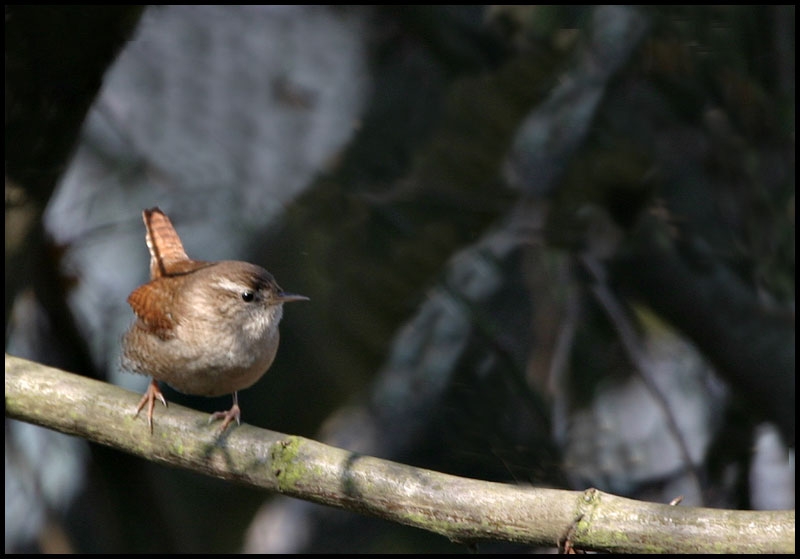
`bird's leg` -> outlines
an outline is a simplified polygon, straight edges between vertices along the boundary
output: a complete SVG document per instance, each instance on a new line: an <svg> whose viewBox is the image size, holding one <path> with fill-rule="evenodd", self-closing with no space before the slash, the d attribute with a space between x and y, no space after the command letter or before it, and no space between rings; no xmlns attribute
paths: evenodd
<svg viewBox="0 0 800 559"><path fill-rule="evenodd" d="M217 412L213 413L209 419L209 423L220 418L224 420L221 427L220 431L224 431L235 418L237 425L240 425L240 418L241 412L238 403L238 392L234 391L233 394L233 405L230 410Z"/></svg>
<svg viewBox="0 0 800 559"><path fill-rule="evenodd" d="M155 379L152 379L146 391L137 406L135 416L136 417L144 406L146 403L148 406L148 410L147 417L151 434L153 431L153 412L156 398L157 399L162 402L166 408L167 403Z"/></svg>

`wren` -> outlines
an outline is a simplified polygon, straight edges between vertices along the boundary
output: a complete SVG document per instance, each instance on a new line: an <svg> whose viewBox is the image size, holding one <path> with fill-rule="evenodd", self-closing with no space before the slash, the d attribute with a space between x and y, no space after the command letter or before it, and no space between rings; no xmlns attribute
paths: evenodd
<svg viewBox="0 0 800 559"><path fill-rule="evenodd" d="M137 317L122 338L122 369L152 377L147 390L137 406L136 415L147 405L147 419L151 434L153 430L153 411L156 399L167 405L157 381L163 381L182 393L211 397L232 394L233 404L230 410L213 414L209 420L222 419L221 432L234 420L239 424L241 413L238 403L238 391L250 387L264 375L274 360L279 343L279 325L283 312L283 303L309 299L303 296L283 292L271 274L257 265L239 261L206 262L189 259L169 218L158 207L143 211L147 243L151 256L150 267L151 281L135 289L127 300Z"/></svg>

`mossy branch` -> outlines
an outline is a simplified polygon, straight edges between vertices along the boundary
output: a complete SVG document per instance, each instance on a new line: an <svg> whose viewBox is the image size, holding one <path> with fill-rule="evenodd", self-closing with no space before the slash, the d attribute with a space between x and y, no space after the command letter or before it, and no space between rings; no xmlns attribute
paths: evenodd
<svg viewBox="0 0 800 559"><path fill-rule="evenodd" d="M245 425L232 428L220 435L218 425L207 423L207 415L174 404L158 412L153 435L148 430L144 416L134 417L133 411L140 396L115 386L7 355L5 359L6 415L105 445L157 462L327 505L371 515L438 533L455 541L470 543L486 540L503 540L537 546L569 545L576 549L636 553L648 552L669 553L795 553L795 511L740 511L682 507L630 500L594 490L579 492L519 486L456 477L358 454L305 439Z"/></svg>

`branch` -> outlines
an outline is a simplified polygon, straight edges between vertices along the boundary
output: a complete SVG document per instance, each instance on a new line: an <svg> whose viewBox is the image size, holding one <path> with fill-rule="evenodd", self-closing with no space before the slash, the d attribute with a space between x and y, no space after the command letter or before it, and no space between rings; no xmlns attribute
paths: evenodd
<svg viewBox="0 0 800 559"><path fill-rule="evenodd" d="M438 533L455 541L503 540L537 546L569 545L573 548L614 552L640 552L794 553L795 511L740 511L679 507L629 500L592 489L580 492L518 486L467 479L357 454L306 439L243 425L219 434L217 425L209 425L205 414L172 404L158 414L154 434L150 435L143 417L134 418L133 411L140 396L115 386L5 355L6 415L119 449L158 463L182 468L316 502L374 516Z"/></svg>

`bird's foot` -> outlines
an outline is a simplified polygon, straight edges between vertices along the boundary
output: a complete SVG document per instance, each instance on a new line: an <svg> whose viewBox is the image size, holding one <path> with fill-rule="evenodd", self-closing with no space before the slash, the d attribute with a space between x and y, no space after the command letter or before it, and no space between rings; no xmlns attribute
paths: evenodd
<svg viewBox="0 0 800 559"><path fill-rule="evenodd" d="M153 412L156 399L157 399L166 407L167 403L155 379L152 379L147 389L142 398L139 402L136 409L135 417L136 418L146 403L148 407L147 417L149 428L152 435L153 429Z"/></svg>
<svg viewBox="0 0 800 559"><path fill-rule="evenodd" d="M241 411L235 398L234 403L230 410L217 412L212 414L209 419L209 423L216 420L223 419L223 422L219 432L223 432L234 419L239 426L240 422Z"/></svg>

